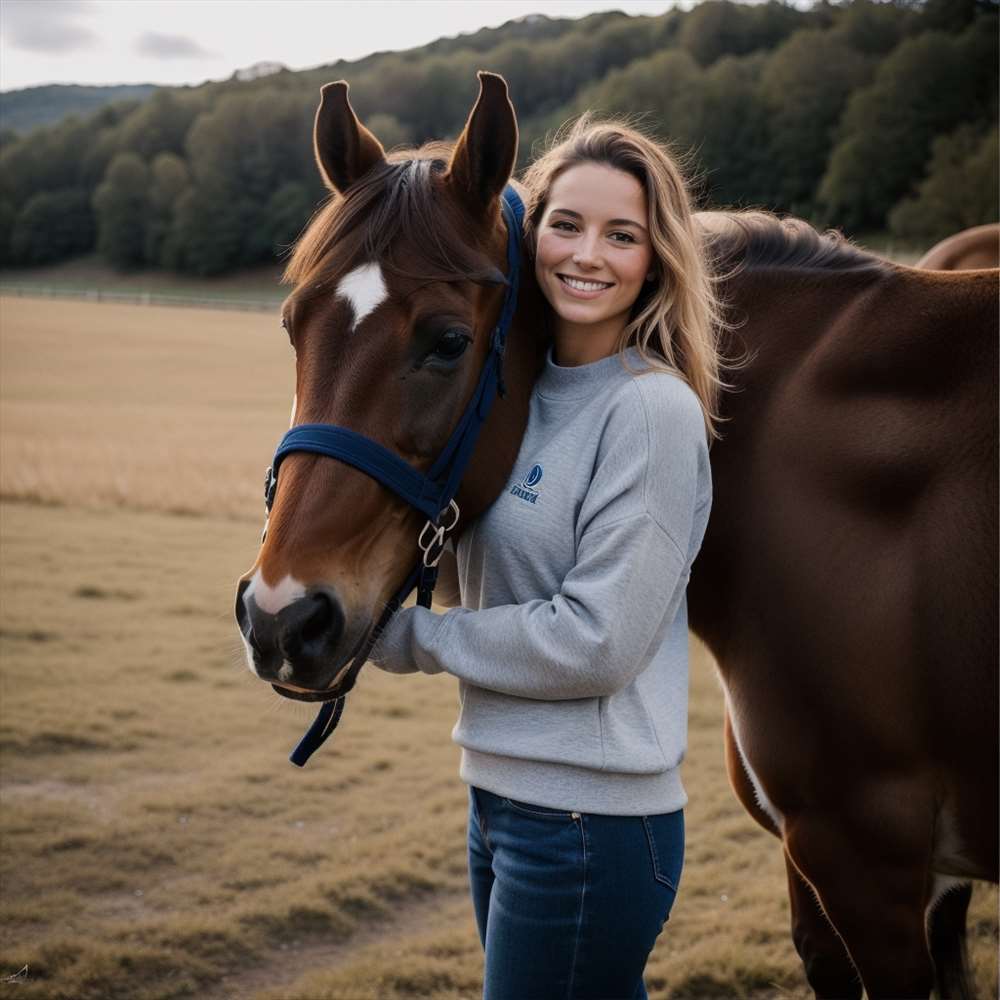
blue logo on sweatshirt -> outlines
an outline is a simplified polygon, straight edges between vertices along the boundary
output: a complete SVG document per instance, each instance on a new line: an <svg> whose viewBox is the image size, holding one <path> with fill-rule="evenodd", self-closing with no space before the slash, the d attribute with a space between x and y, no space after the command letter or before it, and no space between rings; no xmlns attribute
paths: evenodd
<svg viewBox="0 0 1000 1000"><path fill-rule="evenodd" d="M537 502L539 495L537 487L543 476L543 468L536 463L521 480L511 488L510 493L533 505Z"/></svg>

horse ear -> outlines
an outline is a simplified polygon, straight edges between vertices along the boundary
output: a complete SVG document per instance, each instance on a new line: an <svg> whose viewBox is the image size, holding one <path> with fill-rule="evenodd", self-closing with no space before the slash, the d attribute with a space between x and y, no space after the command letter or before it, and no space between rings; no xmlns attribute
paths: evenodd
<svg viewBox="0 0 1000 1000"><path fill-rule="evenodd" d="M508 181L515 165L518 141L518 132L515 111L509 98L506 82L501 76L481 70L477 75L480 83L480 91L477 101L457 142L450 163L448 177L475 207L485 207L500 195Z"/></svg>
<svg viewBox="0 0 1000 1000"><path fill-rule="evenodd" d="M330 189L343 193L358 179L385 159L383 147L372 133L359 121L348 100L348 84L343 80L324 85L321 90L321 101L315 117L314 134L314 152L323 180Z"/></svg>

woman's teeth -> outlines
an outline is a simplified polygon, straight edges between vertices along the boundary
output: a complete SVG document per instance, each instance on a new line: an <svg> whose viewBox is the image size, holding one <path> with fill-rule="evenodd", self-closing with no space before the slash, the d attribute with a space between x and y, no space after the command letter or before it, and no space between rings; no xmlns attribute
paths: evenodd
<svg viewBox="0 0 1000 1000"><path fill-rule="evenodd" d="M559 274L559 280L565 282L570 288L574 288L579 292L598 292L603 288L610 288L611 284L606 281L582 281L578 278L569 278L563 274Z"/></svg>

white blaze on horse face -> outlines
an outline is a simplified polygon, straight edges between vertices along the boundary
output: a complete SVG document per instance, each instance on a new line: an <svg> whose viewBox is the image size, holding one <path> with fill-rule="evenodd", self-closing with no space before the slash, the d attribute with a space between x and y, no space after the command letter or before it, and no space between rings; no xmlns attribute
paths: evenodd
<svg viewBox="0 0 1000 1000"><path fill-rule="evenodd" d="M359 323L387 298L388 294L380 267L377 263L369 263L355 268L342 279L335 293L345 298L350 302L354 315L352 330L356 329Z"/></svg>
<svg viewBox="0 0 1000 1000"><path fill-rule="evenodd" d="M257 606L263 611L269 614L276 614L285 607L305 595L306 587L290 575L286 575L276 586L272 587L265 583L259 568L254 574L244 596L244 600L248 600L252 595Z"/></svg>

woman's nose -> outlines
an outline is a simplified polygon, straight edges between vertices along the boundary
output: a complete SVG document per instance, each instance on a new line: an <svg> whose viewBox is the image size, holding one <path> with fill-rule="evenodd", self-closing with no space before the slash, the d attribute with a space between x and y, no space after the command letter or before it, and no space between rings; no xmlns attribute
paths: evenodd
<svg viewBox="0 0 1000 1000"><path fill-rule="evenodd" d="M601 258L596 238L584 236L575 249L573 256L574 265L586 268L600 267L603 262Z"/></svg>

